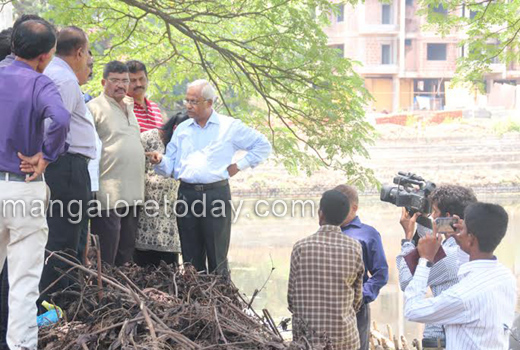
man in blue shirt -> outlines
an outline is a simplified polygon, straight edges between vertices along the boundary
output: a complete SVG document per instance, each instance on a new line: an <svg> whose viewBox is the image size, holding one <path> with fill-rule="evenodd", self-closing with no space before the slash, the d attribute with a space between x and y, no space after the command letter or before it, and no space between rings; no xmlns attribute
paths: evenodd
<svg viewBox="0 0 520 350"><path fill-rule="evenodd" d="M231 225L231 198L228 179L240 171L257 165L266 159L271 151L271 146L265 136L236 119L217 113L213 108L216 97L215 89L205 80L198 80L188 85L185 103L189 119L180 124L175 130L164 155L157 152L146 153L158 174L180 180L177 209L178 223L183 260L192 264L199 271L205 270L211 273L228 274L227 254L229 246ZM239 149L248 152L234 164L233 157Z"/></svg>
<svg viewBox="0 0 520 350"><path fill-rule="evenodd" d="M343 233L359 241L362 247L365 270L363 281L363 302L362 306L357 314L357 323L361 344L360 350L369 350L370 309L368 304L376 299L381 288L387 284L388 280L388 266L380 234L376 229L368 225L362 223L357 215L359 200L357 191L354 187L346 185L339 185L334 189L341 192L349 199L350 209L348 216L342 224L341 229Z"/></svg>

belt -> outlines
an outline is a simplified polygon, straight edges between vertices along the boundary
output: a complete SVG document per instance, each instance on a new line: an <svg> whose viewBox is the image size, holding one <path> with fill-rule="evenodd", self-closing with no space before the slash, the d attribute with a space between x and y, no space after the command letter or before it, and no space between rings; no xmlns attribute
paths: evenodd
<svg viewBox="0 0 520 350"><path fill-rule="evenodd" d="M0 181L8 181L21 182L25 182L26 180L26 175L22 175L14 173L8 172L0 171ZM36 179L32 180L32 182L39 181L43 181L43 176L39 175Z"/></svg>
<svg viewBox="0 0 520 350"><path fill-rule="evenodd" d="M222 180L217 182L206 184L193 184L185 182L184 183L181 179L181 183L180 186L183 187L193 189L198 192L205 192L205 191L217 188L223 187L228 185L228 180Z"/></svg>
<svg viewBox="0 0 520 350"><path fill-rule="evenodd" d="M90 158L86 156L80 154L74 153L67 153L62 156L70 156L72 157L81 159L87 162L87 164L90 160Z"/></svg>
<svg viewBox="0 0 520 350"><path fill-rule="evenodd" d="M439 345L440 342L440 348L443 349L445 348L446 344L446 343L445 339L425 338L424 339L423 337L422 342L423 349L439 349L438 345ZM440 340L439 344L438 341L438 340Z"/></svg>

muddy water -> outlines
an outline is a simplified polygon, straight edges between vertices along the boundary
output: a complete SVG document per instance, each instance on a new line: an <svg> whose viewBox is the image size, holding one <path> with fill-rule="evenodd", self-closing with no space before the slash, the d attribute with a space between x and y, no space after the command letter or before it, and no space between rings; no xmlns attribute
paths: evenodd
<svg viewBox="0 0 520 350"><path fill-rule="evenodd" d="M277 321L284 317L290 317L286 300L290 255L293 244L298 240L316 231L318 227L316 214L313 218L309 204L302 217L301 205L295 205L294 218L291 213L292 199L287 199L287 214L283 216L284 206L281 202L275 203L273 212L273 203L260 202L255 213L255 200L245 200L241 212L232 228L231 246L229 255L233 281L246 296L250 297L256 289L264 287L255 299L253 305L258 311L266 307ZM405 335L407 339L420 338L423 329L422 325L404 320L403 315L403 295L398 286L398 274L395 263L395 256L400 252L400 242L403 237L402 229L399 223L400 209L390 204L380 202L378 196L360 197L360 208L358 213L362 221L375 227L381 233L389 266L389 282L382 290L377 300L371 304L372 318L382 328L389 324L395 333ZM509 229L496 254L501 262L511 269L516 276L520 287L520 204L517 200L518 194L499 195L478 194L479 200L501 204L506 208L510 218ZM265 217L261 217L267 210L271 212Z"/></svg>

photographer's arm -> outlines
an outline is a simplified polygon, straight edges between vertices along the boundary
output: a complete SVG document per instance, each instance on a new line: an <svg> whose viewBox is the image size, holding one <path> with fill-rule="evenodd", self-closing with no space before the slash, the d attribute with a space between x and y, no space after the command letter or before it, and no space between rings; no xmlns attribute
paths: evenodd
<svg viewBox="0 0 520 350"><path fill-rule="evenodd" d="M412 216L410 216L410 215L406 208L402 207L402 213L400 221L400 223L403 228L405 235L405 239L410 240L412 240L413 236L414 236L417 219L421 214L422 213L417 212Z"/></svg>
<svg viewBox="0 0 520 350"><path fill-rule="evenodd" d="M405 239L409 241L402 244L401 252L396 258L396 265L398 269L399 273L399 282L401 290L404 291L410 282L412 280L413 276L404 258L408 254L415 249L415 245L411 242L415 231L417 217L421 214L417 213L412 216L409 215L408 211L404 208L402 208L402 213L400 223L403 228L405 235Z"/></svg>
<svg viewBox="0 0 520 350"><path fill-rule="evenodd" d="M470 318L462 298L457 288L460 284L443 292L439 296L432 298L425 298L425 293L428 285L428 281L431 271L430 267L418 265L413 279L405 291L405 316L408 320L417 322L441 324L462 324L468 322ZM419 257L432 262L441 244L442 237L434 229L434 233L420 239L418 246Z"/></svg>
<svg viewBox="0 0 520 350"><path fill-rule="evenodd" d="M445 325L450 324L462 324L467 323L470 319L463 300L453 288L448 289L436 297L426 298L427 284L430 268L418 265L414 278L405 291L405 303L404 310L405 318L411 321L417 322L441 324Z"/></svg>

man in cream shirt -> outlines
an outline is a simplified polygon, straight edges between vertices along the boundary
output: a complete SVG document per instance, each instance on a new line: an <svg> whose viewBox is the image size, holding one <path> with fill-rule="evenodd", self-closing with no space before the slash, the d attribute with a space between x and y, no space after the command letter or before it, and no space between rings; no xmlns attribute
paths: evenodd
<svg viewBox="0 0 520 350"><path fill-rule="evenodd" d="M99 236L101 248L101 256L103 260L112 265L121 265L132 260L138 223L139 206L143 205L144 195L145 157L140 138L139 126L133 111L133 106L126 104L123 100L126 95L129 84L128 68L124 63L117 61L111 61L104 68L102 84L104 88L104 92L88 103L88 107L93 115L98 133L103 145L99 168L99 190L96 197L99 202L101 210L91 219L91 233Z"/></svg>

